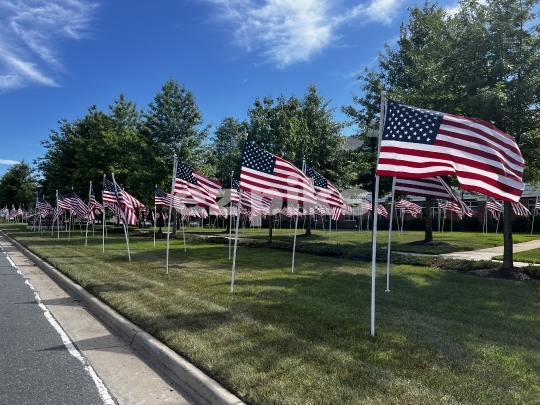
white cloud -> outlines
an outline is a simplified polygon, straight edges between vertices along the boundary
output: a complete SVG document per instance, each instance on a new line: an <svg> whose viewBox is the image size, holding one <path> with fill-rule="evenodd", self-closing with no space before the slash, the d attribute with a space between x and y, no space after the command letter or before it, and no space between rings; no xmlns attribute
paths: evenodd
<svg viewBox="0 0 540 405"><path fill-rule="evenodd" d="M263 2L252 0L199 0L215 5L218 9L215 16L232 25L236 44L244 48L262 53L268 61L282 68L295 63L309 61L312 56L322 51L338 39L336 32L340 26L353 20L380 22L385 24L390 22L397 7L404 0L373 0L369 3L361 4L344 13L335 10L341 1L315 0L267 0Z"/></svg>
<svg viewBox="0 0 540 405"><path fill-rule="evenodd" d="M15 164L20 163L20 162L12 160L2 159L0 159L0 164L11 165Z"/></svg>
<svg viewBox="0 0 540 405"><path fill-rule="evenodd" d="M63 69L63 65L60 59L58 45L61 39L79 39L84 37L94 10L98 5L82 0L0 0L0 90L11 89L35 84L49 86L57 86L55 78Z"/></svg>

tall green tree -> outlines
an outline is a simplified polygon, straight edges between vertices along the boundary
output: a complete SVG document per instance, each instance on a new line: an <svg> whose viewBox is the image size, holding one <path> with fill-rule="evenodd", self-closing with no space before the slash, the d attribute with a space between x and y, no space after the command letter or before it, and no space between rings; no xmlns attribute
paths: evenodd
<svg viewBox="0 0 540 405"><path fill-rule="evenodd" d="M526 161L524 181L538 182L538 144L540 79L539 70L539 30L534 12L540 0L489 0L485 4L475 0L462 0L457 14L450 14L436 4L425 3L423 7L410 8L410 21L401 27L397 50L386 46L379 56L379 65L377 69L367 71L361 77L364 96L352 98L361 108L345 107L344 111L361 127L365 127L369 119L377 114L380 91L385 89L391 98L409 104L441 111L475 117L494 122L499 128L515 137ZM506 203L505 208L505 267L512 267L511 207Z"/></svg>
<svg viewBox="0 0 540 405"><path fill-rule="evenodd" d="M36 198L37 185L37 179L32 168L24 160L11 166L0 179L0 207L8 206L9 209L13 204L17 209L21 204L28 208L30 204L34 203Z"/></svg>
<svg viewBox="0 0 540 405"><path fill-rule="evenodd" d="M144 114L145 122L142 130L142 134L148 147L147 154L155 166L147 168L157 183L166 186L170 182L174 154L178 156L178 160L198 168L204 164L209 150L202 145L209 135L210 125L204 125L203 115L196 103L194 94L183 85L179 85L177 81L171 78L163 84L161 91L157 93Z"/></svg>
<svg viewBox="0 0 540 405"><path fill-rule="evenodd" d="M226 189L230 185L231 177L233 170L238 179L242 156L242 148L244 141L244 137L247 132L247 123L232 117L225 117L214 132L211 146L213 163L215 167L215 172L216 178L224 184Z"/></svg>

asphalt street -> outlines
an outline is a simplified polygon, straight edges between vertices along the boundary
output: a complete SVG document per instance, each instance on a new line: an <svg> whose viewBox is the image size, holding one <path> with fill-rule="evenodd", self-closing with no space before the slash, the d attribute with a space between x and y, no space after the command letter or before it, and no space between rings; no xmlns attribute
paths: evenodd
<svg viewBox="0 0 540 405"><path fill-rule="evenodd" d="M6 253L0 246L0 404L24 405L29 404L75 404L79 405L114 404L107 391L86 360L70 342L67 336L55 321L25 278L8 258Z"/></svg>

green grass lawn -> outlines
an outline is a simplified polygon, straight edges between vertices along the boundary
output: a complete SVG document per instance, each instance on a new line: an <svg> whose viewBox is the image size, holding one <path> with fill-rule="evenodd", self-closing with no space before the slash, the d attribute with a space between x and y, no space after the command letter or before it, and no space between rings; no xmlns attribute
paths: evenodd
<svg viewBox="0 0 540 405"><path fill-rule="evenodd" d="M503 245L503 236L502 232L497 233L453 232L440 233L434 230L433 235L434 241L445 243L447 245L435 246L429 246L429 253L424 246L412 244L424 239L424 232L414 231L406 231L402 233L395 231L392 234L392 251L438 254L480 249ZM315 243L320 242L358 245L370 250L372 233L368 231L333 229L331 233L320 229L312 230L314 236L309 238L303 237L304 229L298 229L297 243ZM247 228L244 230L240 229L238 237L267 240L268 236L268 229L254 228ZM206 227L185 228L186 234L203 234L228 236L228 233L224 233L223 229ZM294 229L287 228L273 229L273 239L293 241ZM540 235L531 235L527 233L517 233L513 235L514 244L540 238ZM386 247L388 239L388 231L378 231L377 240L379 244Z"/></svg>
<svg viewBox="0 0 540 405"><path fill-rule="evenodd" d="M239 247L238 252L235 291L230 293L231 267L227 245L188 241L186 253L180 240L171 240L170 273L165 275L165 240L159 239L154 247L150 236L131 236L132 262L128 262L123 233L111 233L102 254L100 236L91 237L87 248L82 235L75 233L69 243L64 235L59 239L29 231L20 226L0 224L0 228L58 268L81 285L203 369L246 401L258 404L534 404L540 400L540 283L480 278L426 268L401 265L392 267L391 292L385 293L385 265L378 269L376 296L376 337L370 335L371 264L300 254L296 256L295 274L291 274L291 255L277 250Z"/></svg>
<svg viewBox="0 0 540 405"><path fill-rule="evenodd" d="M514 252L513 255L514 260L517 261L531 263L539 264L540 262L540 249L533 249L528 251L520 252ZM493 259L502 260L502 256L497 256Z"/></svg>

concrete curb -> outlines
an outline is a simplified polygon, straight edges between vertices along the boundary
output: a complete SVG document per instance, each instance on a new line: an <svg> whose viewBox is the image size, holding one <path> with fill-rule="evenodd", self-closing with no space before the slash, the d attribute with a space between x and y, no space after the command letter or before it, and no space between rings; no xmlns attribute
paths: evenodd
<svg viewBox="0 0 540 405"><path fill-rule="evenodd" d="M178 380L196 396L210 404L237 405L245 404L240 399L228 391L221 385L152 336L132 323L53 267L16 241L0 230L0 234L32 261L59 285L71 295L75 297L110 328L128 342L139 352L148 358L163 371L173 378Z"/></svg>

